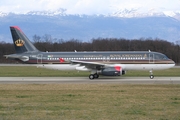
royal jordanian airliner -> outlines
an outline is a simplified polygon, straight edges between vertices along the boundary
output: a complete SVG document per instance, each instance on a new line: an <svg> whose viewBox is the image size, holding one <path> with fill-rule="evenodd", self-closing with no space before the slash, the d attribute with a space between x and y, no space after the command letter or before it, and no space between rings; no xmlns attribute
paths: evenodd
<svg viewBox="0 0 180 120"><path fill-rule="evenodd" d="M24 63L35 64L39 67L51 69L62 70L69 70L88 71L92 73L89 75L89 79L94 79L99 77L99 75L110 76L120 76L126 74L127 69L128 70L148 70L150 73L150 78L152 79L154 78L153 74L153 70L158 70L167 69L172 67L176 64L175 63L165 55L161 53L157 52L145 51L115 51L109 52L111 51L95 52L79 52L75 51L71 52L42 52L37 49L36 48L30 41L22 31L19 27L15 26L10 27L16 53L17 54L3 55L7 58L14 59L20 61Z"/></svg>

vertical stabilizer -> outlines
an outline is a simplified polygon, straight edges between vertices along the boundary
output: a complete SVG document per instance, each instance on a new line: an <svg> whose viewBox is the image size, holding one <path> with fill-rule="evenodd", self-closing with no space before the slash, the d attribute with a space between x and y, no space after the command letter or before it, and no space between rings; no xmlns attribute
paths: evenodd
<svg viewBox="0 0 180 120"><path fill-rule="evenodd" d="M32 52L37 52L38 50L36 48L30 41L18 26L11 26L10 28L13 40L14 45L16 52L17 53Z"/></svg>

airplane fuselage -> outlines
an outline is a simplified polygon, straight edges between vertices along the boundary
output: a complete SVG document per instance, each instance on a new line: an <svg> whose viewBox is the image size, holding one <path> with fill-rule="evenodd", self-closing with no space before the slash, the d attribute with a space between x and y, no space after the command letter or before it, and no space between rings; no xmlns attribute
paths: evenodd
<svg viewBox="0 0 180 120"><path fill-rule="evenodd" d="M65 64L70 64L71 59L72 60L75 60L89 62L95 62L103 64L107 64L120 65L126 70L146 70L165 69L174 66L174 62L165 56L164 54L156 52L136 51L128 51L122 52L114 51L116 52L111 52L107 51L109 52L40 52L28 53L24 53L22 54L23 58L28 58L22 60L26 63L35 64L60 64L60 65Z"/></svg>

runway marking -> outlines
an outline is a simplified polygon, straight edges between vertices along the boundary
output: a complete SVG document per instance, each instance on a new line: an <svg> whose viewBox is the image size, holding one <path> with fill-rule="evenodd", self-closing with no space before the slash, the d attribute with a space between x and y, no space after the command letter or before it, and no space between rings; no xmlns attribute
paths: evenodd
<svg viewBox="0 0 180 120"><path fill-rule="evenodd" d="M21 83L26 84L34 84L34 83L38 84L42 84L59 83L57 84L66 83L78 83L78 84L82 83L86 84L85 83L89 84L89 83L93 84L102 83L100 84L106 83L110 84L108 83L129 84L180 84L180 77L156 77L153 79L151 79L147 77L112 77L102 77L98 79L90 80L86 77L0 77L0 83L3 84L17 84Z"/></svg>

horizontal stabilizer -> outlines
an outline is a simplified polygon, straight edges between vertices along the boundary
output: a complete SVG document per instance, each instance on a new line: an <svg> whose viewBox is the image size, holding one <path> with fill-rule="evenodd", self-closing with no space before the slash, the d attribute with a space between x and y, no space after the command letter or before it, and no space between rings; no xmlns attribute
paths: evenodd
<svg viewBox="0 0 180 120"><path fill-rule="evenodd" d="M24 62L29 60L29 57L28 56L24 56L16 54L12 54L10 55L4 55L5 58L8 59L6 58L15 59L19 59L23 61L24 61Z"/></svg>

